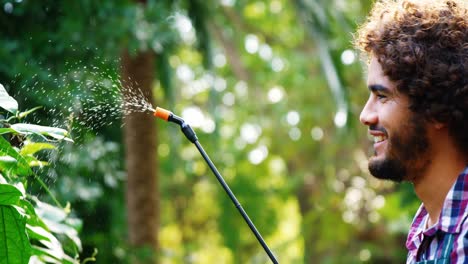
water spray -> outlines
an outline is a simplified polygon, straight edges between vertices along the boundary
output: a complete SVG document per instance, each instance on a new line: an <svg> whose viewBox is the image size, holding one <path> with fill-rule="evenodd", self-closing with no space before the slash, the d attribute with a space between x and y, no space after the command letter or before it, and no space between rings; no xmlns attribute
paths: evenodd
<svg viewBox="0 0 468 264"><path fill-rule="evenodd" d="M207 154L200 144L196 135L192 128L180 117L165 109L158 107L154 111L154 116L162 119L166 121L175 123L180 126L182 131L189 141L195 145L206 162L227 194L251 230L273 263L277 264L278 262L272 252L269 248L251 220L227 184L224 179L208 156Z"/></svg>

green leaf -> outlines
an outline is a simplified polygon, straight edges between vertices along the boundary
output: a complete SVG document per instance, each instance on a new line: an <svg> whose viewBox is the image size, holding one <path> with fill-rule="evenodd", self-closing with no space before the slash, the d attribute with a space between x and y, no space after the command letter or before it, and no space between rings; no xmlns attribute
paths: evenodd
<svg viewBox="0 0 468 264"><path fill-rule="evenodd" d="M44 126L22 123L16 123L18 124L14 124L10 127L19 133L27 135L34 134L51 137L56 139L59 140L65 140L73 142L73 140L72 139L68 137L68 131L65 130L60 128Z"/></svg>
<svg viewBox="0 0 468 264"><path fill-rule="evenodd" d="M36 213L33 205L28 201L24 199L21 199L19 202L19 206L23 208L28 216L27 223L33 226L38 226L45 227L45 225L42 220L38 217Z"/></svg>
<svg viewBox="0 0 468 264"><path fill-rule="evenodd" d="M81 241L78 235L78 231L72 227L66 224L62 223L46 222L49 229L53 232L57 234L63 234L67 236L75 245L78 249L80 251L82 250L82 246Z"/></svg>
<svg viewBox="0 0 468 264"><path fill-rule="evenodd" d="M0 156L9 156L15 159L17 163L13 165L15 166L9 166L9 164L4 162L0 162L0 170L3 171L9 172L20 176L27 176L32 174L32 172L27 162L10 144L10 143L0 136Z"/></svg>
<svg viewBox="0 0 468 264"><path fill-rule="evenodd" d="M10 133L15 133L16 131L14 129L8 128L0 128L0 135Z"/></svg>
<svg viewBox="0 0 468 264"><path fill-rule="evenodd" d="M37 215L39 215L48 226L47 222L53 222L58 223L65 220L67 216L67 213L62 209L40 201L36 199L35 204L36 202L36 206L35 208Z"/></svg>
<svg viewBox="0 0 468 264"><path fill-rule="evenodd" d="M17 161L16 159L10 156L6 155L4 156L0 156L0 163L5 164L5 166L7 166L15 164Z"/></svg>
<svg viewBox="0 0 468 264"><path fill-rule="evenodd" d="M32 263L37 264L62 264L59 260L48 255L50 252L46 249L40 247L34 246L32 248L33 256L31 257L31 261L35 261Z"/></svg>
<svg viewBox="0 0 468 264"><path fill-rule="evenodd" d="M20 154L22 154L30 167L32 168L34 167L38 167L42 168L49 165L49 163L45 161L41 161L31 154L28 153L33 153L40 150L41 149L32 149L35 147L28 149L26 149L23 153L24 148L20 150ZM51 145L51 146L55 148L55 147Z"/></svg>
<svg viewBox="0 0 468 264"><path fill-rule="evenodd" d="M34 112L39 109L43 107L40 106L36 106L38 107L35 107L31 109L24 112L20 112L18 115L19 118L22 118L28 115L33 112Z"/></svg>
<svg viewBox="0 0 468 264"><path fill-rule="evenodd" d="M56 264L80 264L79 260L74 259L67 255L62 251L57 251L53 249L36 246L33 246L33 255L35 255L39 260L44 261L41 263Z"/></svg>
<svg viewBox="0 0 468 264"><path fill-rule="evenodd" d="M81 226L81 222L77 219L67 218L67 213L65 208L65 210L40 201L36 199L36 211L42 220L47 226L48 229L54 233L59 234L63 234L70 238L80 251L82 248L81 241L78 235L77 229Z"/></svg>
<svg viewBox="0 0 468 264"><path fill-rule="evenodd" d="M7 184L0 184L0 205L14 205L18 204L19 200L22 195L21 191L20 191L15 187L11 185Z"/></svg>
<svg viewBox="0 0 468 264"><path fill-rule="evenodd" d="M24 146L20 151L20 154L23 155L32 155L41 150L48 149L53 149L57 148L53 145L48 143L36 143L32 142L34 143L29 143L25 145Z"/></svg>
<svg viewBox="0 0 468 264"><path fill-rule="evenodd" d="M42 168L49 165L49 163L44 161L36 160L30 160L28 164L29 164L30 167L37 167Z"/></svg>
<svg viewBox="0 0 468 264"><path fill-rule="evenodd" d="M47 231L47 230L40 226L33 226L28 224L26 226L27 228L27 232L30 238L33 239L51 241L56 240L56 239L51 232Z"/></svg>
<svg viewBox="0 0 468 264"><path fill-rule="evenodd" d="M18 212L11 206L0 205L0 264L27 264L31 255L31 247L26 232L25 221Z"/></svg>
<svg viewBox="0 0 468 264"><path fill-rule="evenodd" d="M36 228L34 232L36 232L40 235L48 237L48 241L43 239L38 241L43 245L39 247L34 246L34 255L37 255L48 263L79 263L72 260L63 250L62 246L59 240L55 236L41 228ZM59 262L54 262L57 260Z"/></svg>
<svg viewBox="0 0 468 264"><path fill-rule="evenodd" d="M5 89L1 83L0 86L0 107L1 107L10 112L14 114L18 111L18 104L16 100L12 97L8 95L7 91Z"/></svg>

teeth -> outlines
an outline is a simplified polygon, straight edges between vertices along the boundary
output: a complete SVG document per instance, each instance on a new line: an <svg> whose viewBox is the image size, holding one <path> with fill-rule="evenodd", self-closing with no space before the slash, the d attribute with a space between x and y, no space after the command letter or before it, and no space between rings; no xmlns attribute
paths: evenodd
<svg viewBox="0 0 468 264"><path fill-rule="evenodd" d="M384 136L374 136L374 143L376 143L386 140L386 137Z"/></svg>

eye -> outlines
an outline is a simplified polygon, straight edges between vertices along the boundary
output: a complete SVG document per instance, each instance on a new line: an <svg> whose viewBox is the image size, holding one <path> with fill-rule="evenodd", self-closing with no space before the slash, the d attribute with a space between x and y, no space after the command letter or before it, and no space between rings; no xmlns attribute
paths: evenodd
<svg viewBox="0 0 468 264"><path fill-rule="evenodd" d="M376 94L376 96L378 99L378 100L382 101L387 99L387 96L382 94Z"/></svg>

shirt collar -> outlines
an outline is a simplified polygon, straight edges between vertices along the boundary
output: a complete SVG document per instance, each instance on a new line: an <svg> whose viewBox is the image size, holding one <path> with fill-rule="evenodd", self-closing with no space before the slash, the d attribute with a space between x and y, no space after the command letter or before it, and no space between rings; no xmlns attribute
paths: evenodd
<svg viewBox="0 0 468 264"><path fill-rule="evenodd" d="M468 184L464 184L468 182L468 165L464 170L458 177L456 181L448 193L443 205L437 226L441 230L448 233L459 233L464 219L467 214L466 210L468 205Z"/></svg>
<svg viewBox="0 0 468 264"><path fill-rule="evenodd" d="M464 220L466 217L468 212L466 210L468 206L468 183L468 171L468 165L459 176L449 191L444 202L438 222L435 226L426 229L426 223L428 215L427 211L424 206L424 204L421 205L416 214L410 229L407 240L406 245L410 251L419 247L422 232L427 236L432 236L439 230L448 233L459 233Z"/></svg>

